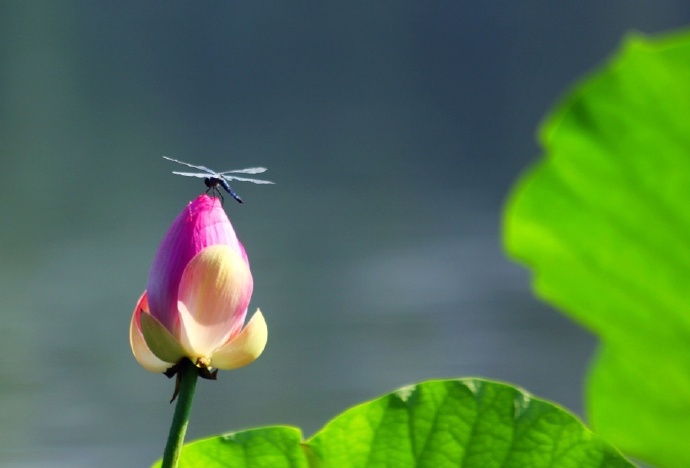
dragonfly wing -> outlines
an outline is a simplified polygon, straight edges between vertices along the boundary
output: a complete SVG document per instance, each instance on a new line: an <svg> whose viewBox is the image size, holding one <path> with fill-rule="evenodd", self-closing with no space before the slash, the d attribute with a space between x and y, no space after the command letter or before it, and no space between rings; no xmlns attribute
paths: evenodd
<svg viewBox="0 0 690 468"><path fill-rule="evenodd" d="M233 173L255 174L266 172L267 168L261 167L252 167L254 168L249 168L237 170L231 170L218 173L222 175L226 174Z"/></svg>
<svg viewBox="0 0 690 468"><path fill-rule="evenodd" d="M215 174L215 172L208 168L204 166L200 166L191 164L171 158L164 156L163 157L164 159L184 165L193 168L201 170L213 175ZM188 173L178 173L176 174L187 175L191 175Z"/></svg>
<svg viewBox="0 0 690 468"><path fill-rule="evenodd" d="M181 172L173 171L173 174L177 174L178 175L195 177L202 178L207 178L212 176L212 174L199 173L195 173Z"/></svg>
<svg viewBox="0 0 690 468"><path fill-rule="evenodd" d="M234 176L231 175L221 174L223 178L227 180L228 181L237 180L235 181L251 182L257 184L274 184L274 182L265 180L247 178Z"/></svg>

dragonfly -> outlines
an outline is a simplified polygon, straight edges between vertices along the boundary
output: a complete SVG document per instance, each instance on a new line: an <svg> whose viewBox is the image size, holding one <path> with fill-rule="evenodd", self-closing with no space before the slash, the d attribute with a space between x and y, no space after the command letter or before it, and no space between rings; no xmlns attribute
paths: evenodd
<svg viewBox="0 0 690 468"><path fill-rule="evenodd" d="M219 186L229 193L238 203L244 203L237 193L231 187L229 183L231 181L251 182L257 184L275 184L272 181L241 177L233 174L257 174L265 172L267 169L263 167L255 167L236 170L230 170L221 172L217 172L204 166L196 165L181 161L165 156L162 157L165 159L183 165L199 170L204 172L183 172L173 171L173 174L192 177L203 178L205 184L208 189L206 192L212 191L214 195L217 194L223 202L224 199L218 187Z"/></svg>

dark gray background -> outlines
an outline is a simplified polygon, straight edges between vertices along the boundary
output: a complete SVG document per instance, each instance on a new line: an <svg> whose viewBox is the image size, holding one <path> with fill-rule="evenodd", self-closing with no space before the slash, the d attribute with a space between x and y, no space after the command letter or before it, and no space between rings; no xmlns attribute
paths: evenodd
<svg viewBox="0 0 690 468"><path fill-rule="evenodd" d="M657 32L680 27L690 19L687 1L508 1L291 3L287 2L1 1L0 7L0 208L2 213L0 279L0 465L13 467L146 466L161 454L172 413L172 381L139 368L128 347L128 326L132 309L144 286L155 250L171 220L203 187L200 181L170 175L175 165L160 158L163 154L223 170L265 164L277 186L234 185L247 204L226 201L225 207L249 253L255 281L252 305L265 311L270 341L261 360L240 371L220 373L219 382L200 381L188 439L268 424L297 425L309 435L347 406L423 379L476 375L509 381L581 413L583 380L596 340L530 294L528 273L505 258L500 241L500 212L511 183L540 154L534 139L536 126L561 93L612 54L627 31Z"/></svg>

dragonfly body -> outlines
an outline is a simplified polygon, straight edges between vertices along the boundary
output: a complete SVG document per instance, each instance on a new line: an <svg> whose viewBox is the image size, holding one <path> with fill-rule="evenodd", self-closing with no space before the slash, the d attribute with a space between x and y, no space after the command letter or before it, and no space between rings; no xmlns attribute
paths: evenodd
<svg viewBox="0 0 690 468"><path fill-rule="evenodd" d="M222 200L223 198L218 188L219 185L235 199L240 203L244 202L231 187L229 181L235 180L240 181L250 182L258 184L274 184L271 181L241 177L234 175L239 173L244 174L255 174L264 172L268 169L261 167L247 168L245 169L216 172L204 166L198 166L163 156L164 159L203 171L199 173L194 173L173 171L174 174L199 178L203 178L208 191L213 191L214 194L218 194Z"/></svg>
<svg viewBox="0 0 690 468"><path fill-rule="evenodd" d="M204 180L205 185L211 190L218 190L217 188L219 185L235 199L240 203L243 203L242 199L241 199L224 178L210 177L205 177Z"/></svg>

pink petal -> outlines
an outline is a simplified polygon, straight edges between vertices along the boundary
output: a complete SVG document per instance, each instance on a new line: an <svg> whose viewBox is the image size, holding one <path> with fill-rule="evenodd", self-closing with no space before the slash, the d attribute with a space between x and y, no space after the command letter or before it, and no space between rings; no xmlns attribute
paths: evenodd
<svg viewBox="0 0 690 468"><path fill-rule="evenodd" d="M148 315L148 310L147 295L145 291L140 298L134 310L130 325L130 343L134 356L142 367L149 371L159 373L164 371L173 365L173 363L164 362L153 354L147 345L140 327L140 315L143 313Z"/></svg>
<svg viewBox="0 0 690 468"><path fill-rule="evenodd" d="M241 256L247 262L246 254L236 235L230 222L218 199L206 195L202 195L190 203L177 217L163 239L154 260L148 281L147 291L151 314L176 336L179 325L179 319L177 311L178 287L184 270L190 260L209 245L226 245Z"/></svg>
<svg viewBox="0 0 690 468"><path fill-rule="evenodd" d="M180 282L178 307L180 319L180 340L193 362L198 358L210 358L213 351L241 330L253 287L253 281L248 265L236 251L226 245L215 245L206 248L191 260L185 269Z"/></svg>
<svg viewBox="0 0 690 468"><path fill-rule="evenodd" d="M221 369L229 370L238 368L246 365L252 362L260 356L264 349L267 341L267 328L265 320L260 310L258 310L241 332L213 353L211 362L211 366Z"/></svg>

